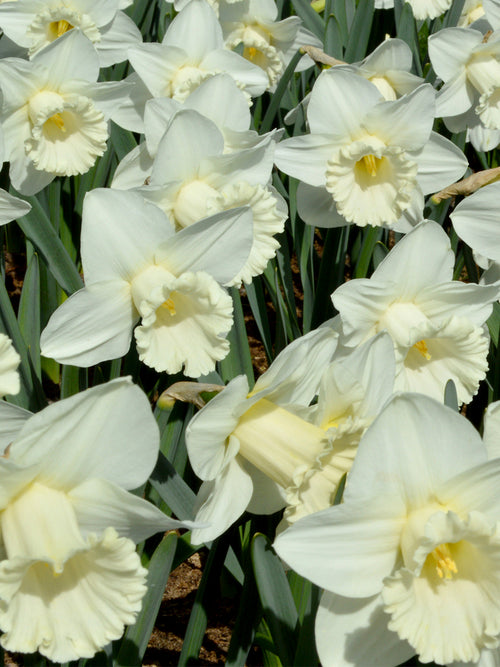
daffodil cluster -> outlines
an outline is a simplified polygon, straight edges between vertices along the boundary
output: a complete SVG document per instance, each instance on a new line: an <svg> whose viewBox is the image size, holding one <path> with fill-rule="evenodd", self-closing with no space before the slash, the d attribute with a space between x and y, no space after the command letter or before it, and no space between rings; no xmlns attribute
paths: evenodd
<svg viewBox="0 0 500 667"><path fill-rule="evenodd" d="M123 0L0 0L0 167L1 284L0 299L0 644L7 652L38 653L56 664L91 658L103 650L107 664L143 663L155 607L160 607L168 565L199 549L212 549L204 575L207 580L220 564L243 589L242 611L255 580L265 621L264 663L300 664L317 662L304 613L315 614L315 645L322 667L395 667L416 655L422 663L489 666L500 662L500 360L500 166L500 1L388 0L283 3L272 0L181 0L153 3ZM281 618L265 591L283 585L292 609L286 576L264 581L253 534L265 528L279 558L266 548L276 572L283 565L309 580L296 621L301 628L298 653L288 661L294 637L278 629ZM180 550L165 557L161 533L188 529ZM243 659L248 632L236 629L228 654ZM189 625L191 652L202 633L194 615ZM196 404L183 412L174 399ZM198 608L206 603L202 586L197 597Z"/></svg>

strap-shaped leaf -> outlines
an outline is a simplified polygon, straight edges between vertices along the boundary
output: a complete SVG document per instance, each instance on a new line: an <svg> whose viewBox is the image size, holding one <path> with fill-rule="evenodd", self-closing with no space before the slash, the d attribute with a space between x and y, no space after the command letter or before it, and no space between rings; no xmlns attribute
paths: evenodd
<svg viewBox="0 0 500 667"><path fill-rule="evenodd" d="M264 615L268 625L275 646L283 666L292 666L296 649L296 634L298 627L298 615L290 588L280 560L273 550L269 541L263 534L258 534L253 539L251 551L254 574Z"/></svg>

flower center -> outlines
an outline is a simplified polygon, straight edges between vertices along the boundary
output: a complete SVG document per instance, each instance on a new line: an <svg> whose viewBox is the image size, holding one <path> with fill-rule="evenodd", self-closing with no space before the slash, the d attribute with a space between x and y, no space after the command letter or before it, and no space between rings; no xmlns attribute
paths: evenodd
<svg viewBox="0 0 500 667"><path fill-rule="evenodd" d="M451 580L454 575L458 573L458 569L451 553L450 546L446 543L444 543L435 548L429 555L435 562L436 571L440 579L444 579Z"/></svg>
<svg viewBox="0 0 500 667"><path fill-rule="evenodd" d="M74 28L74 27L71 23L64 19L51 22L49 26L49 30L54 39L60 37L67 32Z"/></svg>
<svg viewBox="0 0 500 667"><path fill-rule="evenodd" d="M62 115L59 113L55 113L55 114L48 118L44 125L48 128L49 128L48 123L51 123L55 124L58 129L65 133L66 129Z"/></svg>
<svg viewBox="0 0 500 667"><path fill-rule="evenodd" d="M363 157L361 162L359 160L356 166L359 168L360 167L366 171L371 177L376 177L377 173L377 167L379 167L383 159L375 157L373 154L368 154Z"/></svg>
<svg viewBox="0 0 500 667"><path fill-rule="evenodd" d="M427 346L425 340L421 340L416 343L413 346L425 359L429 361L431 359L431 355L429 354Z"/></svg>
<svg viewBox="0 0 500 667"><path fill-rule="evenodd" d="M176 314L176 310L174 302L172 299L173 298L169 298L161 304L161 307L167 309L171 316L177 315Z"/></svg>

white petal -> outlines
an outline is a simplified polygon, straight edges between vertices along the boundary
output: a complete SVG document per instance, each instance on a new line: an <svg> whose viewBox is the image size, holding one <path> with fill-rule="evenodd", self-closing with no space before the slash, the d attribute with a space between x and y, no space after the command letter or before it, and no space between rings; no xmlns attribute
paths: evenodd
<svg viewBox="0 0 500 667"><path fill-rule="evenodd" d="M15 405L8 403L5 401L0 401L0 451L4 453L8 446L15 438L26 420L30 418L32 414L31 412Z"/></svg>
<svg viewBox="0 0 500 667"><path fill-rule="evenodd" d="M473 48L481 43L483 35L478 31L460 28L448 28L430 36L428 41L429 55L434 69L436 73L442 80L446 82L460 72L465 65Z"/></svg>
<svg viewBox="0 0 500 667"><path fill-rule="evenodd" d="M370 503L346 503L306 516L279 535L273 545L279 556L300 574L325 589L350 597L368 597L381 591L383 580L393 569L398 553L401 528L404 520L404 509L388 495L384 497L372 498Z"/></svg>
<svg viewBox="0 0 500 667"><path fill-rule="evenodd" d="M126 489L138 488L147 478L155 465L158 454L158 429L145 394L127 378L122 378L88 390L50 405L26 421L11 448L11 459L21 464L43 466L38 482L68 491L88 478L99 477L115 483Z"/></svg>
<svg viewBox="0 0 500 667"><path fill-rule="evenodd" d="M348 71L337 70L333 68L320 76L314 86L308 108L307 115L311 131L315 134L320 133L329 134L344 139L354 139L367 112L381 99L380 93L376 87L366 80Z"/></svg>
<svg viewBox="0 0 500 667"><path fill-rule="evenodd" d="M482 188L472 195L464 199L455 209L451 215L452 222L457 233L467 244L476 251L495 261L500 261L500 217L497 209L498 197L500 190L500 183L493 183Z"/></svg>
<svg viewBox="0 0 500 667"><path fill-rule="evenodd" d="M251 475L253 489L253 493L246 510L251 513L263 515L273 514L286 506L285 490L257 468L247 461L244 464L245 470Z"/></svg>
<svg viewBox="0 0 500 667"><path fill-rule="evenodd" d="M322 665L331 665L337 667L359 667L363 665L374 667L395 667L405 662L416 652L407 642L402 641L395 632L391 632L387 626L389 619L383 608L383 602L380 595L369 598L345 598L326 591L322 595L316 617L315 629L316 645Z"/></svg>
<svg viewBox="0 0 500 667"><path fill-rule="evenodd" d="M102 533L108 526L112 526L120 536L131 539L134 543L138 543L156 533L186 527L184 523L170 518L149 502L124 490L115 484L103 479L94 479L87 480L70 491L68 497L72 504L75 512L79 528L85 538L91 533Z"/></svg>
<svg viewBox="0 0 500 667"><path fill-rule="evenodd" d="M332 196L324 186L316 187L310 185L306 183L300 182L297 189L297 207L300 217L309 225L327 228L341 227L349 224L345 218L339 214Z"/></svg>
<svg viewBox="0 0 500 667"><path fill-rule="evenodd" d="M388 497L394 494L407 504L407 508L420 507L434 497L435 489L439 489L450 477L486 460L486 451L477 432L472 425L459 414L428 397L417 394L398 394L390 401L363 436L344 494L344 503L351 499L361 502L376 493L379 487L381 496ZM404 441L405 447L399 446Z"/></svg>
<svg viewBox="0 0 500 667"><path fill-rule="evenodd" d="M42 333L40 341L42 355L66 363L87 367L105 360L118 358L125 355L130 346L133 326L138 316L131 299L129 284L124 281L116 280L98 283L94 283L72 295L54 312Z"/></svg>
<svg viewBox="0 0 500 667"><path fill-rule="evenodd" d="M194 61L199 61L209 52L222 47L223 43L222 29L215 13L207 3L200 0L194 0L185 8L179 14L170 24L163 40L163 44L184 49L188 52Z"/></svg>
<svg viewBox="0 0 500 667"><path fill-rule="evenodd" d="M410 300L428 285L451 281L452 276L454 257L449 240L440 225L430 220L422 223L409 233L395 246L378 266L372 277L381 281L388 280L397 281L400 298Z"/></svg>
<svg viewBox="0 0 500 667"><path fill-rule="evenodd" d="M275 162L279 169L292 176L312 186L321 186L325 184L327 163L336 147L328 135L324 134L311 134L298 137L293 137L282 142L276 147Z"/></svg>
<svg viewBox="0 0 500 667"><path fill-rule="evenodd" d="M490 404L485 412L483 426L483 441L488 451L488 458L493 459L500 458L500 401L497 401Z"/></svg>
<svg viewBox="0 0 500 667"><path fill-rule="evenodd" d="M246 509L251 499L253 490L251 478L239 464L237 460L233 458L215 480L203 482L197 497L197 504L198 508L195 519L197 523L207 523L211 525L207 528L193 529L191 537L192 544L200 544L214 539L220 535L240 517Z"/></svg>
<svg viewBox="0 0 500 667"><path fill-rule="evenodd" d="M99 59L94 47L88 38L78 30L71 30L47 46L32 58L34 62L45 67L49 70L49 80L54 90L58 90L61 85L67 81L78 80L96 82L99 71Z"/></svg>
<svg viewBox="0 0 500 667"><path fill-rule="evenodd" d="M20 356L15 349L11 340L5 334L0 334L0 396L17 394L20 390L20 378L17 370L21 360Z"/></svg>
<svg viewBox="0 0 500 667"><path fill-rule="evenodd" d="M141 42L142 38L140 32L134 22L124 12L118 11L111 22L101 29L101 40L95 44L99 55L101 67L106 67L123 61L127 59L127 51L128 47L135 43Z"/></svg>
<svg viewBox="0 0 500 667"><path fill-rule="evenodd" d="M157 263L165 265L172 273L179 275L186 271L194 272L201 271L208 273L220 283L229 283L241 271L249 256L253 241L252 210L248 207L242 207L215 214L183 229L171 239L157 249L155 255Z"/></svg>
<svg viewBox="0 0 500 667"><path fill-rule="evenodd" d="M0 225L5 224L11 221L27 214L31 209L31 205L27 202L11 195L2 189L0 189Z"/></svg>
<svg viewBox="0 0 500 667"><path fill-rule="evenodd" d="M113 188L125 190L140 186L150 177L153 164L153 160L148 151L146 143L142 142L126 155L119 164L114 174L111 186Z"/></svg>
<svg viewBox="0 0 500 667"><path fill-rule="evenodd" d="M429 140L425 145L422 151L415 155L418 165L418 173L417 180L424 194L432 192L436 192L459 179L464 173L468 165L467 159L459 148L447 139L436 133L432 132Z"/></svg>
<svg viewBox="0 0 500 667"><path fill-rule="evenodd" d="M434 119L434 104L435 92L431 85L424 84L410 94L392 102L379 102L369 113L365 121L365 126L369 132L384 140L389 145L398 146L407 150L416 150L422 147L429 137Z"/></svg>
<svg viewBox="0 0 500 667"><path fill-rule="evenodd" d="M81 247L82 261L86 284L118 279L130 281L133 276L151 263L156 247L173 236L174 231L165 215L158 207L145 201L139 194L100 188L92 191L86 195L84 202Z"/></svg>

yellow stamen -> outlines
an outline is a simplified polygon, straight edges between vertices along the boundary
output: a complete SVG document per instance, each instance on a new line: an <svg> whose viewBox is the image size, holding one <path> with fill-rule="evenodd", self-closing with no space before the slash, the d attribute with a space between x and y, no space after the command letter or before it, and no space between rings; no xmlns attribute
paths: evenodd
<svg viewBox="0 0 500 667"><path fill-rule="evenodd" d="M429 354L427 346L424 340L421 340L414 344L414 348L427 360L431 360L431 355Z"/></svg>
<svg viewBox="0 0 500 667"><path fill-rule="evenodd" d="M449 580L453 578L453 575L458 573L458 570L455 561L454 561L448 544L441 544L433 550L430 554L436 562L436 571L439 577L440 578Z"/></svg>
<svg viewBox="0 0 500 667"><path fill-rule="evenodd" d="M372 154L363 156L363 161L366 169L370 175L370 176L375 177L377 174L377 158Z"/></svg>
<svg viewBox="0 0 500 667"><path fill-rule="evenodd" d="M245 58L251 61L253 61L257 58L259 54L259 50L255 47L245 47L243 54Z"/></svg>
<svg viewBox="0 0 500 667"><path fill-rule="evenodd" d="M60 37L68 31L72 29L73 29L74 26L67 21L63 19L53 23L57 24L53 27L55 27L57 32L57 36Z"/></svg>
<svg viewBox="0 0 500 667"><path fill-rule="evenodd" d="M169 298L160 306L166 308L170 313L173 317L176 313L175 305L172 299L170 298Z"/></svg>
<svg viewBox="0 0 500 667"><path fill-rule="evenodd" d="M62 132L66 132L66 127L65 129L64 121L60 113L56 113L48 119L48 121L52 121Z"/></svg>

